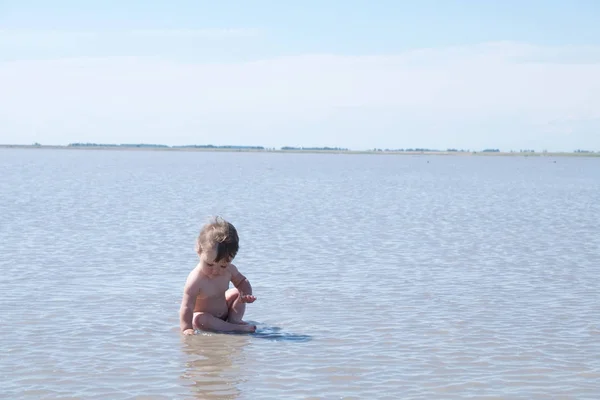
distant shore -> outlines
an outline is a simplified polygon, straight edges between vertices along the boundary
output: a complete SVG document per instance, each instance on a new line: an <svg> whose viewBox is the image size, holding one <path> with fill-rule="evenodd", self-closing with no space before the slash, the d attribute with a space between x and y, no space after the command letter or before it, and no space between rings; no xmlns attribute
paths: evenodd
<svg viewBox="0 0 600 400"><path fill-rule="evenodd" d="M388 155L426 155L449 156L506 156L529 157L600 157L600 152L585 151L563 152L514 151L510 152L496 151L470 151L414 150L382 150L378 149L366 150L333 149L327 148L320 149L314 148L268 148L225 146L175 146L131 145L105 145L81 146L59 145L14 145L0 144L0 148L13 149L66 150L87 151L91 150L114 151L164 151L187 152L237 152L260 153L292 153L297 154L301 153L322 154L365 154Z"/></svg>

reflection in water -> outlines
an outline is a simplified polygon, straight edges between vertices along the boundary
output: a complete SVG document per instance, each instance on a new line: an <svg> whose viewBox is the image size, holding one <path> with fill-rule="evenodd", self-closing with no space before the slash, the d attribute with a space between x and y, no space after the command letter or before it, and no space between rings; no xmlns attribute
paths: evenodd
<svg viewBox="0 0 600 400"><path fill-rule="evenodd" d="M229 399L238 398L241 393L239 386L245 381L243 367L249 363L245 358L244 350L251 341L257 339L263 339L271 341L300 342L307 342L312 340L312 336L284 332L280 327L263 325L257 323L253 321L247 321L251 323L256 323L259 327L255 334L215 333L201 333L190 337L182 336L182 349L185 353L185 371L182 376L191 390L198 399Z"/></svg>
<svg viewBox="0 0 600 400"><path fill-rule="evenodd" d="M182 337L182 350L188 355L185 364L186 369L182 377L189 382L191 391L200 399L231 399L239 397L241 392L238 386L243 380L239 366L244 364L243 348L249 343L249 337L245 335L235 335L202 333L189 337Z"/></svg>

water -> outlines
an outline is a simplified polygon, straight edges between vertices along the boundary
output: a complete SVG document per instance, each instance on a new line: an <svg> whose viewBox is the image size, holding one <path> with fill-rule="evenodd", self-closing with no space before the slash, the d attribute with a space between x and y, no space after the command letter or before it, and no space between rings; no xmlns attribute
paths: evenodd
<svg viewBox="0 0 600 400"><path fill-rule="evenodd" d="M0 350L0 397L13 399L74 398L322 399L500 398L504 399L599 398L600 390L600 158L331 155L197 152L25 150L0 149ZM236 265L252 282L258 301L248 306L246 319L258 323L256 335L201 334L187 339L178 334L178 309L185 277L197 260L193 242L203 222L216 213L235 223L242 239Z"/></svg>

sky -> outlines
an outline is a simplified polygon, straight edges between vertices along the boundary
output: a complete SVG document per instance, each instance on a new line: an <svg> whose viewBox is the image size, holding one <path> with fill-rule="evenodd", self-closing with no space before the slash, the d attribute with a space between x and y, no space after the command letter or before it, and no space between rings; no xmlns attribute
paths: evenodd
<svg viewBox="0 0 600 400"><path fill-rule="evenodd" d="M600 151L600 23L600 2L592 0L522 0L488 1L480 0L276 1L118 1L0 0L0 144L22 144L65 145L73 142L238 145L343 147L358 150L377 148L436 148L571 151L578 149Z"/></svg>

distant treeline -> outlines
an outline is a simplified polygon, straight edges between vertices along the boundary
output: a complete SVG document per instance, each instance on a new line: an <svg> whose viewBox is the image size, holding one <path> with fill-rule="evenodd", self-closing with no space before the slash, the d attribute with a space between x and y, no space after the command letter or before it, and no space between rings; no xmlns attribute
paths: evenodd
<svg viewBox="0 0 600 400"><path fill-rule="evenodd" d="M437 149L419 148L409 148L403 149L405 148L393 149L388 149L390 148L383 149L379 148L375 148L371 150L373 151L380 152L439 152L441 151Z"/></svg>
<svg viewBox="0 0 600 400"><path fill-rule="evenodd" d="M171 146L160 144L110 144L88 143L70 143L68 147L127 147L150 148L166 148L181 149L186 148L209 149L229 149L252 150L275 150L275 148L266 148L263 146L228 145L181 145ZM285 146L280 148L280 150L294 150L317 151L348 151L348 148L334 147L297 147Z"/></svg>
<svg viewBox="0 0 600 400"><path fill-rule="evenodd" d="M159 144L116 144L82 143L71 143L67 146L72 147L131 147L154 148L167 148L170 146Z"/></svg>
<svg viewBox="0 0 600 400"><path fill-rule="evenodd" d="M389 149L379 149L377 148L372 151L385 152L438 152L436 153L443 152L471 152L470 148L466 150L463 149L449 148L445 150L423 148ZM500 149L484 149L483 152L500 152Z"/></svg>
<svg viewBox="0 0 600 400"><path fill-rule="evenodd" d="M195 148L218 149L243 149L262 150L266 149L262 146L247 146L225 145L221 146L209 145L190 145L170 146L162 144L109 144L87 143L71 143L67 146L72 147L126 147L149 148Z"/></svg>
<svg viewBox="0 0 600 400"><path fill-rule="evenodd" d="M256 150L263 150L266 149L262 146L253 146L231 145L224 145L220 146L210 145L181 145L179 146L172 146L172 148L194 148L217 149L233 149Z"/></svg>
<svg viewBox="0 0 600 400"><path fill-rule="evenodd" d="M282 149L280 150L291 150L298 151L296 150L316 151L348 151L348 149L346 148L334 147L297 147L285 146L280 148Z"/></svg>
<svg viewBox="0 0 600 400"><path fill-rule="evenodd" d="M112 147L135 148L161 148L184 149L188 148L193 149L211 149L256 150L276 151L276 148L266 148L262 146L228 145L186 145L170 146L162 144L147 144L143 143L135 144L126 144L78 143L70 143L67 147ZM468 149L448 148L444 150L425 148L403 148L393 149L387 148L383 149L379 148L374 148L367 151L380 152L419 152L423 153L427 152L440 153L447 152L476 153L479 151ZM349 151L349 148L335 147L305 147L283 146L278 150L285 151ZM532 149L522 149L518 150L510 150L509 153L535 153L536 151ZM486 148L480 152L487 153L498 153L502 150L495 148ZM579 149L572 151L575 153L600 153L600 151ZM41 146L37 141L33 146ZM544 149L541 153L548 153Z"/></svg>

